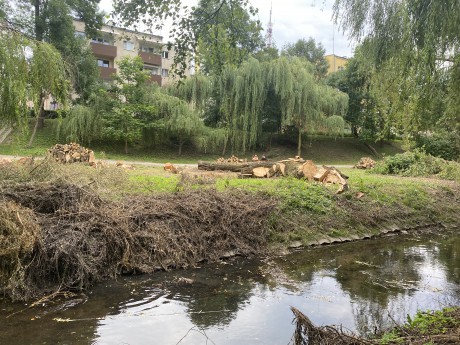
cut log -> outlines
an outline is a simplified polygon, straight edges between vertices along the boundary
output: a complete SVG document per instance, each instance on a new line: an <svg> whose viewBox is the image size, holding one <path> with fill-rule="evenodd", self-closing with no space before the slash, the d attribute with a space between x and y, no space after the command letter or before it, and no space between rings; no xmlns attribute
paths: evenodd
<svg viewBox="0 0 460 345"><path fill-rule="evenodd" d="M328 175L329 171L330 170L323 168L325 167L320 167L322 168L319 168L317 173L314 176L314 180L321 182L323 182L327 175Z"/></svg>
<svg viewBox="0 0 460 345"><path fill-rule="evenodd" d="M286 165L283 163L277 163L277 167L278 165L279 170L284 177L285 175Z"/></svg>
<svg viewBox="0 0 460 345"><path fill-rule="evenodd" d="M268 177L268 174L270 169L265 167L257 167L252 169L252 174L256 177L262 178L264 177Z"/></svg>
<svg viewBox="0 0 460 345"><path fill-rule="evenodd" d="M314 164L312 160L307 160L301 167L302 173L304 177L311 181L315 178L314 177L318 171L318 169L316 165Z"/></svg>

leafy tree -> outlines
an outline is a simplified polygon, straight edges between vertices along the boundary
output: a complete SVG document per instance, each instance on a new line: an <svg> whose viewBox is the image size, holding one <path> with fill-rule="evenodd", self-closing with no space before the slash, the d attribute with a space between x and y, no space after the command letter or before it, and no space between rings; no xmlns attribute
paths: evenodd
<svg viewBox="0 0 460 345"><path fill-rule="evenodd" d="M263 40L261 34L262 28L259 21L251 20L250 15L246 9L237 2L216 0L200 0L198 5L194 10L192 14L194 21L203 24L196 28L194 34L198 39L198 46L197 57L200 66L205 73L220 74L224 65L229 64L239 66L250 54L254 52L263 45Z"/></svg>
<svg viewBox="0 0 460 345"><path fill-rule="evenodd" d="M458 113L450 106L460 102L460 84L455 82L455 72L458 67L460 54L458 35L458 26L460 22L460 7L457 0L427 2L423 0L391 1L351 0L336 0L334 9L336 20L340 20L342 27L347 30L352 38L365 42L366 55L374 62L379 71L392 72L391 76L378 73L378 80L388 79L387 86L392 86L391 90L402 91L397 103L391 106L399 105L399 115L404 115L405 121L403 129L413 135L428 129L433 129L433 124L438 123L453 130L458 130ZM448 101L443 104L439 101L441 97ZM446 103L449 107L445 108Z"/></svg>
<svg viewBox="0 0 460 345"><path fill-rule="evenodd" d="M373 74L373 64L368 60L359 47L357 46L354 57L349 60L344 70L335 72L329 75L326 80L327 84L340 90L348 95L349 100L347 113L344 118L349 125L354 136L363 140L367 140L376 141L379 136L379 131L377 118L378 114L375 107L375 101L371 92L371 81Z"/></svg>
<svg viewBox="0 0 460 345"><path fill-rule="evenodd" d="M310 37L308 40L303 38L294 43L288 43L284 46L282 50L281 55L286 56L297 57L301 57L305 58L311 63L315 66L315 75L318 80L325 77L327 73L328 67L328 63L325 57L325 50L321 43L317 43L314 38Z"/></svg>
<svg viewBox="0 0 460 345"><path fill-rule="evenodd" d="M261 62L268 62L276 59L279 58L279 52L277 48L275 47L263 47L263 48L254 53L253 56L255 58Z"/></svg>
<svg viewBox="0 0 460 345"><path fill-rule="evenodd" d="M69 88L68 77L65 64L59 52L52 46L46 43L29 39L10 28L4 28L0 33L1 44L0 49L0 118L10 124L17 123L23 130L27 130L27 101L32 101L37 119L29 144L32 144L39 120L42 115L44 99L52 94L56 100L65 105L69 95Z"/></svg>
<svg viewBox="0 0 460 345"><path fill-rule="evenodd" d="M28 144L30 146L32 145L35 135L40 123L40 120L44 118L44 102L51 96L65 108L70 94L70 88L68 75L65 63L62 58L61 54L52 46L46 43L40 42L35 42L29 69L29 84L30 89L29 98L33 101L36 118L36 122Z"/></svg>
<svg viewBox="0 0 460 345"><path fill-rule="evenodd" d="M171 37L174 43L176 53L174 59L175 71L177 75L183 77L191 56L200 56L202 50L204 63L211 70L221 70L223 64L227 62L234 63L240 63L247 54L256 50L262 42L260 35L260 22L250 20L250 15L256 14L257 10L249 4L249 0L202 0L199 6L190 6L184 5L182 0L154 0L147 2L143 0L114 0L114 14L123 25L137 28L140 24L156 30L161 29L165 20L168 19L172 21ZM203 49L203 44L207 44L206 48L207 54ZM238 48L243 48L239 53Z"/></svg>
<svg viewBox="0 0 460 345"><path fill-rule="evenodd" d="M16 11L9 10L8 17L21 32L40 41L44 41L54 45L63 56L68 66L74 90L84 101L88 98L99 78L99 72L95 59L87 42L83 39L75 36L75 30L73 24L73 17L85 21L85 29L88 35L94 33L102 24L102 14L97 10L98 0L13 0Z"/></svg>
<svg viewBox="0 0 460 345"><path fill-rule="evenodd" d="M101 0L12 0L17 11L11 14L11 17L17 27L23 32L33 37L39 41L46 41L55 44L61 44L58 40L69 37L69 27L67 24L68 20L74 17L81 20L85 23L85 29L88 34L94 33L102 24L103 14L98 11L98 5ZM71 34L73 37L73 30Z"/></svg>
<svg viewBox="0 0 460 345"><path fill-rule="evenodd" d="M22 35L16 32L4 30L0 30L0 39L2 43L0 46L0 119L2 123L11 124L17 123L20 128L27 129L27 99L28 81L29 65L25 54L25 48L29 43L27 39Z"/></svg>
<svg viewBox="0 0 460 345"><path fill-rule="evenodd" d="M348 104L348 96L337 90L317 82L314 76L314 66L304 60L297 58L289 58L282 57L273 63L270 73L276 94L279 94L282 113L282 127L292 126L297 130L298 138L297 154L301 156L302 136L307 130L320 126L327 128L329 132L340 132L344 127L342 117L337 115L345 115Z"/></svg>
<svg viewBox="0 0 460 345"><path fill-rule="evenodd" d="M146 101L150 89L147 84L148 77L147 73L143 70L143 60L139 57L124 57L119 63L119 73L115 76L115 80L112 91L116 98L116 102L113 108L110 112L104 114L103 122L104 126L104 134L110 138L123 141L125 153L128 153L128 145L142 138L142 131L145 125L144 119L154 113L155 108Z"/></svg>

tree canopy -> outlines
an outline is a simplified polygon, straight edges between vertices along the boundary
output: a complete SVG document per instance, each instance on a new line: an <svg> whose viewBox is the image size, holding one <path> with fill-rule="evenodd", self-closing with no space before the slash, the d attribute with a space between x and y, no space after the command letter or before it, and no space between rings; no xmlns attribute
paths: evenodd
<svg viewBox="0 0 460 345"><path fill-rule="evenodd" d="M310 62L315 66L315 76L320 79L326 76L328 67L328 63L325 57L325 50L322 44L316 42L314 38L310 37L308 40L304 38L299 40L294 43L287 43L283 48L281 54L287 56L294 56L306 58Z"/></svg>
<svg viewBox="0 0 460 345"><path fill-rule="evenodd" d="M169 35L174 43L169 42L170 46L174 45L176 53L174 59L175 71L178 76L185 76L184 72L192 56L202 60L205 71L213 71L219 73L225 63L241 64L246 57L262 45L262 39L260 35L261 27L259 22L250 18L258 12L255 8L250 5L248 0L201 0L197 6L187 6L180 0L151 1L139 0L114 0L114 14L122 26L132 26L137 29L141 23L148 28L159 30L166 19L172 20L172 27Z"/></svg>
<svg viewBox="0 0 460 345"><path fill-rule="evenodd" d="M460 104L460 83L458 83L457 74L460 62L460 41L458 30L460 23L460 2L456 0L439 1L409 0L402 1L392 0L383 1L365 0L336 0L334 8L336 19L352 38L362 42L367 58L373 62L376 68L373 85L375 90L385 82L386 88L380 90L382 105L386 105L386 110L400 121L403 116L405 131L414 134L431 129L436 125L459 131L460 116L456 104ZM389 89L394 94L388 93ZM446 101L441 103L441 98Z"/></svg>

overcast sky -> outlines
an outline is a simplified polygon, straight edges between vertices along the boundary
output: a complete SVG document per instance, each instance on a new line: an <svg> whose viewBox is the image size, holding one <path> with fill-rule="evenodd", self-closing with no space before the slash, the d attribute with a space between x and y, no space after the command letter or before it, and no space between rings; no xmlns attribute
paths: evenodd
<svg viewBox="0 0 460 345"><path fill-rule="evenodd" d="M352 55L353 47L348 41L346 37L342 34L334 27L332 19L332 5L335 0L250 0L253 6L259 9L258 18L261 22L266 33L267 25L269 21L270 9L271 3L273 8L272 13L273 31L273 35L276 46L280 49L287 43L293 43L299 39L304 38L313 37L317 42L321 42L326 50L326 54L332 54L334 50L336 55L349 57ZM101 7L104 11L108 12L112 11L111 0L101 0ZM191 6L196 4L199 0L183 0L183 3ZM168 26L160 33L167 40L168 38Z"/></svg>

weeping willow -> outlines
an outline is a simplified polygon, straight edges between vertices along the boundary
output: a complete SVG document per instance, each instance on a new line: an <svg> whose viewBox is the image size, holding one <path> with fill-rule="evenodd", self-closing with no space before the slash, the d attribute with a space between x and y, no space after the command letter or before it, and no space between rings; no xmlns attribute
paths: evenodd
<svg viewBox="0 0 460 345"><path fill-rule="evenodd" d="M0 36L0 117L2 123L11 125L15 123L24 130L27 126L27 108L26 104L27 98L27 86L28 66L24 52L24 48L28 43L26 39L20 35L16 33L1 31Z"/></svg>
<svg viewBox="0 0 460 345"><path fill-rule="evenodd" d="M257 59L250 59L238 67L231 65L225 66L220 74L211 78L202 75L198 75L190 78L181 85L168 91L170 95L175 95L188 103L189 108L197 110L200 116L206 119L206 110L211 105L215 108L217 115L211 122L215 130L208 138L215 144L223 143L223 156L227 149L244 153L256 147L262 135L263 111L269 93L280 99L280 122L282 128L295 127L298 132L298 150L300 154L302 135L309 130L320 127L335 135L343 134L344 124L342 116L346 113L348 102L348 97L339 91L318 83L314 76L314 66L304 60L297 58L282 58L261 64ZM200 146L205 147L205 134Z"/></svg>
<svg viewBox="0 0 460 345"><path fill-rule="evenodd" d="M180 84L176 86L169 88L168 93L181 99L185 101L191 105L196 110L201 113L205 110L210 98L212 95L212 83L210 78L202 74L198 73L186 79Z"/></svg>
<svg viewBox="0 0 460 345"><path fill-rule="evenodd" d="M220 112L222 116L222 122L227 129L227 137L233 151L234 150L240 150L244 153L255 146L262 131L262 122L261 120L262 110L267 94L267 89L266 68L255 59L250 59L238 68L228 65L217 79L220 101Z"/></svg>
<svg viewBox="0 0 460 345"><path fill-rule="evenodd" d="M92 108L82 105L75 105L70 111L68 115L64 118L60 127L60 134L62 133L66 141L70 141L82 143L90 145L93 140L100 138L102 131L102 113L96 111Z"/></svg>
<svg viewBox="0 0 460 345"><path fill-rule="evenodd" d="M314 69L312 65L306 61L298 58L289 58L283 57L272 62L270 68L269 76L271 84L281 101L281 122L283 127L293 126L297 130L298 136L298 150L297 154L301 156L302 136L308 129L313 129L320 125L336 134L343 131L344 125L342 116L345 114L348 104L348 97L344 94L327 86L318 83L314 76Z"/></svg>

